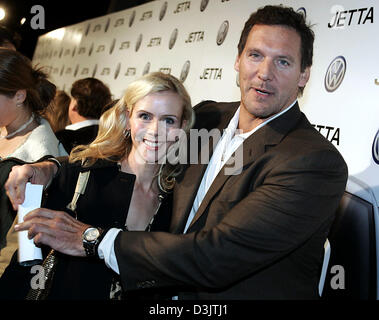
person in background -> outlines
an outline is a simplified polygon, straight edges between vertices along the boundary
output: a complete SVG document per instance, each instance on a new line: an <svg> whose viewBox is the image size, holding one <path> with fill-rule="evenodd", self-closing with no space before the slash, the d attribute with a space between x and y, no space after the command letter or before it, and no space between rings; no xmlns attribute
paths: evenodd
<svg viewBox="0 0 379 320"><path fill-rule="evenodd" d="M93 141L97 134L98 130L98 120L104 107L111 102L111 93L108 87L101 81L95 78L86 78L75 81L72 86L71 93L71 101L68 110L68 117L71 124L64 129L56 132L56 136L63 145L67 152L70 153L74 146L88 144Z"/></svg>
<svg viewBox="0 0 379 320"><path fill-rule="evenodd" d="M47 76L42 70L33 68L29 59L13 49L0 48L0 173L1 177L0 186L0 250L6 246L6 235L14 220L16 213L12 208L5 193L4 184L12 166L24 162L33 162L45 156L62 156L67 154L55 136L47 120L40 116L51 102L56 92L56 86L48 80ZM3 257L7 252L2 252Z"/></svg>
<svg viewBox="0 0 379 320"><path fill-rule="evenodd" d="M171 193L177 176L181 171L181 164L172 165L165 159L169 151L175 149L179 142L175 140L176 132L179 128L188 133L194 121L190 97L181 82L173 76L158 72L145 75L128 85L124 95L114 106L106 111L100 119L98 135L92 143L86 146L78 146L72 150L68 163L63 164L60 172L48 189L48 196L45 207L56 210L67 210L66 206L72 200L79 171L91 171L85 193L80 196L75 213L77 218L88 223L95 223L107 228L116 226L130 230L151 231L155 230L168 231L171 215ZM92 258L84 259L73 258L67 255L59 255L57 266L48 299L101 299L118 298L120 293L119 288L113 280L116 274L105 266L101 261L97 261ZM30 288L30 279L33 275L29 268L19 267L15 256L0 281L0 299L13 299L24 298Z"/></svg>
<svg viewBox="0 0 379 320"><path fill-rule="evenodd" d="M4 26L0 26L0 47L16 50L19 48L21 41L21 36L16 32L14 32Z"/></svg>
<svg viewBox="0 0 379 320"><path fill-rule="evenodd" d="M61 131L59 130L64 130L66 126L70 124L68 117L68 111L71 99L69 95L65 91L61 90L57 90L55 97L46 110L43 116L48 120L54 132Z"/></svg>

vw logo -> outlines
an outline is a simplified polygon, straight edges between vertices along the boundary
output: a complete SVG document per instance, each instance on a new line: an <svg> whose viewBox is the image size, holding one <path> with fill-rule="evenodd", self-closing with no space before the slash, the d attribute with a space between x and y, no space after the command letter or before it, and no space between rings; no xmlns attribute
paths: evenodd
<svg viewBox="0 0 379 320"><path fill-rule="evenodd" d="M159 19L160 22L164 17L166 13L168 5L168 3L169 2L165 1L160 10Z"/></svg>
<svg viewBox="0 0 379 320"><path fill-rule="evenodd" d="M206 8L208 4L209 0L202 0L200 6L200 11L203 12Z"/></svg>
<svg viewBox="0 0 379 320"><path fill-rule="evenodd" d="M184 64L181 71L180 78L179 78L182 83L185 81L189 73L190 67L190 62L188 59Z"/></svg>
<svg viewBox="0 0 379 320"><path fill-rule="evenodd" d="M142 37L143 37L141 33L137 39L137 41L135 47L135 48L136 53L139 49L141 45L142 41Z"/></svg>
<svg viewBox="0 0 379 320"><path fill-rule="evenodd" d="M301 8L298 8L296 12L302 15L303 15L305 21L306 19L306 9L303 7L299 7Z"/></svg>
<svg viewBox="0 0 379 320"><path fill-rule="evenodd" d="M115 71L114 78L115 79L117 79L118 76L121 68L121 63L118 63L118 64Z"/></svg>
<svg viewBox="0 0 379 320"><path fill-rule="evenodd" d="M344 57L342 56L338 56L331 62L327 70L324 82L326 90L329 92L334 92L341 84L344 78L344 76L346 72L346 61Z"/></svg>
<svg viewBox="0 0 379 320"><path fill-rule="evenodd" d="M74 77L76 77L78 73L79 69L79 64L78 64L75 69L74 73Z"/></svg>
<svg viewBox="0 0 379 320"><path fill-rule="evenodd" d="M224 41L227 35L229 27L229 23L226 19L221 25L218 31L217 40L217 45L221 45Z"/></svg>
<svg viewBox="0 0 379 320"><path fill-rule="evenodd" d="M108 30L110 23L110 18L108 18L108 19L105 26L104 32L106 33Z"/></svg>
<svg viewBox="0 0 379 320"><path fill-rule="evenodd" d="M178 34L178 30L179 29L175 28L172 33L170 37L169 44L169 49L172 49L174 46L177 39Z"/></svg>
<svg viewBox="0 0 379 320"><path fill-rule="evenodd" d="M130 28L133 24L135 19L136 13L136 11L134 10L131 15L129 19L129 26Z"/></svg>
<svg viewBox="0 0 379 320"><path fill-rule="evenodd" d="M149 73L151 64L149 63L151 62L147 62L143 70L142 75L147 75L145 74Z"/></svg>
<svg viewBox="0 0 379 320"><path fill-rule="evenodd" d="M88 53L88 56L91 56L94 46L94 43L92 43Z"/></svg>
<svg viewBox="0 0 379 320"><path fill-rule="evenodd" d="M379 165L379 129L376 134L373 142L372 151L373 161L374 159L375 163Z"/></svg>
<svg viewBox="0 0 379 320"><path fill-rule="evenodd" d="M116 41L116 39L113 39L112 43L110 47L110 53L108 54L112 54L115 47Z"/></svg>
<svg viewBox="0 0 379 320"><path fill-rule="evenodd" d="M97 64L95 64L92 74L92 77L95 77L96 76L97 68Z"/></svg>

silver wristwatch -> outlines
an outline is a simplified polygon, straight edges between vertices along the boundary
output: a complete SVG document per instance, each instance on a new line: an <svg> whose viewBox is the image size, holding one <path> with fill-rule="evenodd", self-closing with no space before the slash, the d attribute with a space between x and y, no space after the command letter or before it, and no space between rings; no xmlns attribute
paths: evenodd
<svg viewBox="0 0 379 320"><path fill-rule="evenodd" d="M93 257L97 256L97 249L99 244L103 237L102 236L104 232L104 230L100 228L90 227L83 232L82 237L83 246L85 250L87 258L88 257Z"/></svg>

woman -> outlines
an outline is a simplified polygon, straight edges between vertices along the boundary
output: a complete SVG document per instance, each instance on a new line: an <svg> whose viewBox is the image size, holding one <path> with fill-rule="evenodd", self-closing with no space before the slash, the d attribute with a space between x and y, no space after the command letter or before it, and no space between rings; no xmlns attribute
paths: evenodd
<svg viewBox="0 0 379 320"><path fill-rule="evenodd" d="M188 132L194 121L190 98L180 81L172 76L161 73L153 73L145 76L129 85L124 95L116 105L104 113L100 119L98 136L89 146L77 146L72 152L68 163L63 165L50 187L46 207L56 210L65 210L73 195L79 172L89 170L90 174L85 193L79 197L77 209L73 214L82 222L103 227L124 227L130 230L167 230L170 219L170 192L174 186L175 178L180 172L180 166L166 162L168 154L176 149L179 128ZM60 255L49 297L51 299L106 299L110 297L111 287L115 274L100 261L88 258L75 258L64 255ZM30 274L28 281L20 282L20 268L14 260L13 267L9 266L2 278L0 292L7 292L6 297L20 297L19 293L30 288ZM11 292L15 286L18 292ZM19 283L16 287L14 280Z"/></svg>
<svg viewBox="0 0 379 320"><path fill-rule="evenodd" d="M55 96L56 86L47 80L47 75L40 70L33 68L30 61L25 57L16 51L3 48L0 48L0 159L15 158L30 162L35 161L46 155L56 156L67 155L56 138L47 120L40 117L41 115Z"/></svg>
<svg viewBox="0 0 379 320"><path fill-rule="evenodd" d="M48 122L40 116L47 107L54 97L56 89L55 85L48 81L46 73L32 67L30 60L14 50L0 48L0 187L0 250L6 246L6 236L14 220L16 213L11 209L3 187L10 170L12 166L22 161L31 162L48 155L57 156L67 155L54 134ZM15 250L11 245L1 253L6 256L12 253L3 252ZM15 234L10 234L10 242L15 242ZM0 264L0 275L2 269Z"/></svg>

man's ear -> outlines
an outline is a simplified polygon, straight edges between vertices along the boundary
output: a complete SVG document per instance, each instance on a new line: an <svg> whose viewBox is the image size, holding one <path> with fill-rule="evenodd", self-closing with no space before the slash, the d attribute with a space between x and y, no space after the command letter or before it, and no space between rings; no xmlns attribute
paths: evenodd
<svg viewBox="0 0 379 320"><path fill-rule="evenodd" d="M237 55L236 60L234 65L234 69L238 72L239 72L239 69L240 57L241 56Z"/></svg>
<svg viewBox="0 0 379 320"><path fill-rule="evenodd" d="M76 111L76 112L78 111L77 102L74 98L71 98L70 105L69 104L69 109L71 109L71 111Z"/></svg>
<svg viewBox="0 0 379 320"><path fill-rule="evenodd" d="M300 76L298 84L298 87L305 87L305 86L307 83L310 77L310 67L306 67L308 68L305 68L304 72L301 73Z"/></svg>

